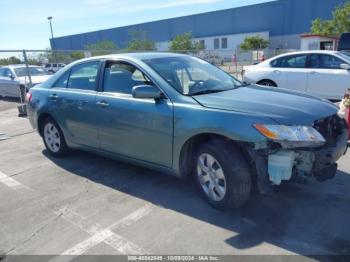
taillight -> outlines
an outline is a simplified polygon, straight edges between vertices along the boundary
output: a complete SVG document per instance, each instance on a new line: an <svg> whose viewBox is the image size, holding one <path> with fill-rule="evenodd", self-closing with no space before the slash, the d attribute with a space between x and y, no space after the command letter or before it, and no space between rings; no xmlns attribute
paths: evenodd
<svg viewBox="0 0 350 262"><path fill-rule="evenodd" d="M32 95L30 91L28 91L28 93L26 95L26 102L29 103L30 103L32 99Z"/></svg>

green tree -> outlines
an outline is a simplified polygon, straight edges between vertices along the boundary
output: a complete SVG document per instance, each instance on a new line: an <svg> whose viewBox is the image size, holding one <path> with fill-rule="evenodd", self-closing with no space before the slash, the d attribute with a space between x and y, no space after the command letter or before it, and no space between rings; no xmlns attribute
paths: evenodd
<svg viewBox="0 0 350 262"><path fill-rule="evenodd" d="M0 59L0 65L5 65L16 64L20 64L21 62L22 61L18 58L14 56L12 56L8 58L4 58Z"/></svg>
<svg viewBox="0 0 350 262"><path fill-rule="evenodd" d="M261 50L267 48L269 45L269 41L257 35L258 36L247 36L244 40L244 41L240 46L240 47L243 51L256 50Z"/></svg>
<svg viewBox="0 0 350 262"><path fill-rule="evenodd" d="M328 20L323 20L319 18L315 19L312 23L311 28L311 33L313 34L326 35L339 35L345 32L349 32L350 30L350 2L348 1L343 4L336 7L332 14L332 19Z"/></svg>
<svg viewBox="0 0 350 262"><path fill-rule="evenodd" d="M129 33L129 35L131 39L127 44L127 49L129 52L138 51L150 51L155 50L155 43L151 40L148 37L146 32L144 31L133 31Z"/></svg>
<svg viewBox="0 0 350 262"><path fill-rule="evenodd" d="M85 56L83 52L76 51L71 53L70 52L70 56L73 60L77 60L85 58Z"/></svg>
<svg viewBox="0 0 350 262"><path fill-rule="evenodd" d="M104 40L96 43L87 45L85 48L87 50L91 52L92 56L95 56L108 54L114 51L118 50L118 46L112 41L108 40Z"/></svg>
<svg viewBox="0 0 350 262"><path fill-rule="evenodd" d="M204 49L205 48L200 42L196 41L194 41L192 37L192 33L188 32L178 35L171 41L170 46L170 50L173 51L187 51L196 52Z"/></svg>

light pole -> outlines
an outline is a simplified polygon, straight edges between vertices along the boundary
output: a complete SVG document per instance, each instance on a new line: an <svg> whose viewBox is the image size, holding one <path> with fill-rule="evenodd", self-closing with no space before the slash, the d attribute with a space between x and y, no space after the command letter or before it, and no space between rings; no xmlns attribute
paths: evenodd
<svg viewBox="0 0 350 262"><path fill-rule="evenodd" d="M52 49L54 56L56 64L57 63L56 54L54 51L55 47L55 42L53 32L52 21L53 17L51 16L47 17L47 18L49 22L52 40Z"/></svg>

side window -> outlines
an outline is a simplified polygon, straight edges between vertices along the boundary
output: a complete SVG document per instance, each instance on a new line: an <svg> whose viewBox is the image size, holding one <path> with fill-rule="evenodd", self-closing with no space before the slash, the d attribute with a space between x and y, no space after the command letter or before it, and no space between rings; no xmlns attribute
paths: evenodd
<svg viewBox="0 0 350 262"><path fill-rule="evenodd" d="M65 88L67 87L68 79L70 74L70 70L69 70L65 72L55 83L52 87Z"/></svg>
<svg viewBox="0 0 350 262"><path fill-rule="evenodd" d="M6 77L13 76L12 72L9 70L11 69L5 68L4 73L4 77Z"/></svg>
<svg viewBox="0 0 350 262"><path fill-rule="evenodd" d="M132 87L144 84L149 84L151 83L142 72L132 65L127 63L121 62L110 62L106 67L104 73L104 82L103 87L104 92L108 92L128 94L132 94Z"/></svg>
<svg viewBox="0 0 350 262"><path fill-rule="evenodd" d="M280 59L276 59L270 62L270 63L272 67L279 67L280 61Z"/></svg>
<svg viewBox="0 0 350 262"><path fill-rule="evenodd" d="M278 62L278 67L285 68L305 68L306 64L306 55L291 55L293 56L289 56L283 57L278 59L277 64Z"/></svg>
<svg viewBox="0 0 350 262"><path fill-rule="evenodd" d="M340 69L340 64L344 63L343 61L336 57L331 55L321 55L321 67L325 69Z"/></svg>
<svg viewBox="0 0 350 262"><path fill-rule="evenodd" d="M4 77L5 75L5 69L4 68L0 68L0 77Z"/></svg>
<svg viewBox="0 0 350 262"><path fill-rule="evenodd" d="M98 71L100 65L100 61L92 61L94 62L89 62L77 65L71 69L71 73L68 82L67 87L69 88L76 89L91 90L95 90L96 88L97 77Z"/></svg>

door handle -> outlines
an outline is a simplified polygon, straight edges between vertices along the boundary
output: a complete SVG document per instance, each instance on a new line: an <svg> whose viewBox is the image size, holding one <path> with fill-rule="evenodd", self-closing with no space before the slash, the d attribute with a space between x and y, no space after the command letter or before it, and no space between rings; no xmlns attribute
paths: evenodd
<svg viewBox="0 0 350 262"><path fill-rule="evenodd" d="M57 94L53 94L48 97L53 100L54 100L58 99L58 95Z"/></svg>
<svg viewBox="0 0 350 262"><path fill-rule="evenodd" d="M310 74L317 74L317 72L315 71L311 71Z"/></svg>
<svg viewBox="0 0 350 262"><path fill-rule="evenodd" d="M100 101L96 103L97 105L103 107L104 108L109 107L109 104L105 101Z"/></svg>
<svg viewBox="0 0 350 262"><path fill-rule="evenodd" d="M272 72L277 73L281 73L281 71L279 70L275 70Z"/></svg>

